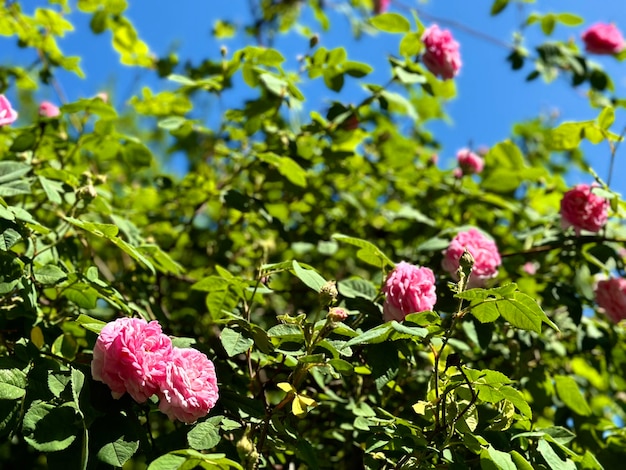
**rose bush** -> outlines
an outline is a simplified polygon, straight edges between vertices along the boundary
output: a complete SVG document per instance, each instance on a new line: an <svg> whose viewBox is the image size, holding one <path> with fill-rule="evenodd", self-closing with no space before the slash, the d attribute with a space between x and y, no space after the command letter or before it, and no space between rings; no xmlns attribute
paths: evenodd
<svg viewBox="0 0 626 470"><path fill-rule="evenodd" d="M620 190L623 90L619 81L572 42L586 21L572 13L549 11L545 3L494 1L489 12L495 16L515 4L514 39L496 38L455 16L436 18L420 5L395 2L391 13L372 0L325 2L250 2L233 17L216 18L216 8L198 24L212 32L204 57L188 57L181 47L162 54L145 42L128 15L145 20L140 6L115 1L0 3L0 30L7 61L0 71L0 266L0 467L34 469L338 469L603 469L621 468L626 452L624 350L625 206ZM436 123L453 119L457 108L448 104L457 94L481 93L481 106L492 112L493 89L455 79L461 66L460 45L434 22L462 37L464 54L488 41L505 65L558 87L574 86L578 102L590 101L584 121L570 121L567 110L515 123L510 132L454 161ZM110 97L92 82L73 82L68 76L90 76L90 62L62 54L90 33L95 45L110 45L120 64L106 64L121 77L110 82ZM480 52L464 55L468 79L472 76ZM37 109L43 97L52 97L60 108ZM534 93L522 78L512 93ZM350 32L360 41L336 42ZM175 34L169 16L163 35ZM570 187L582 177L595 184ZM112 55L92 53L100 63Z"/></svg>

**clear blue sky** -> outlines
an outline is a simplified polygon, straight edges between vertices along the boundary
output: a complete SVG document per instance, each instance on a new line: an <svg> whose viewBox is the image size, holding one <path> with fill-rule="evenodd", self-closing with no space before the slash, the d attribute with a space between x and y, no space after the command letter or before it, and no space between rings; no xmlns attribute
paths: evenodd
<svg viewBox="0 0 626 470"><path fill-rule="evenodd" d="M580 34L585 27L597 21L614 22L626 33L626 11L622 0L540 0L535 4L511 5L497 17L489 17L492 0L432 0L428 2L405 0L392 3L391 11L407 12L410 6L422 11L421 20L427 25L432 22L427 15L462 24L464 29L442 20L442 26L450 29L461 44L463 67L457 79L458 97L446 106L453 123L434 123L429 126L443 146L441 164L448 167L457 149L469 144L489 146L509 136L514 122L558 110L562 120L594 119L599 111L591 108L581 89L574 90L562 79L548 85L539 80L529 83L524 80L529 70L513 72L504 58L509 54L506 49L467 31L466 27L510 43L512 34L532 10L542 13L568 11L582 16L587 23L575 28L558 25L553 35L555 39L572 39L580 43ZM222 44L232 51L243 45L234 39L216 41L211 34L213 23L218 18L230 20L237 25L249 24L249 0L210 1L202 0L167 1L153 0L148 2L132 2L128 13L142 37L158 56L174 50L183 62L188 59L198 61L205 57L218 59ZM129 97L146 85L158 90L165 85L154 80L151 72L120 66L110 43L109 33L94 37L89 31L89 16L77 13L70 18L78 28L60 42L65 54L82 56L87 79L83 81L65 73L60 76L61 83L70 100L93 95L100 90L113 87L116 107L124 106ZM358 41L352 40L349 23L342 14L332 13L332 24L341 26L322 36L321 45L330 48L344 45L348 49L351 59L365 61L376 66L375 74L360 80L348 79L344 97L357 103L363 95L360 84L371 82L384 83L390 75L385 56L396 52L399 36L384 34L363 37ZM294 34L277 38L274 46L281 50L295 70L296 55L306 52L308 45L307 37ZM595 57L614 79L617 95L625 95L624 65L609 57ZM585 147L594 166L601 176L606 177L609 159L608 145ZM321 86L303 86L310 110L337 97ZM626 168L626 143L618 153L614 188L622 193L626 192L626 182L621 176ZM26 63L23 52L1 39L3 61ZM528 47L537 44L545 37L536 25L525 30ZM615 129L618 133L625 124L624 113L618 113ZM41 97L58 101L52 90L41 90ZM26 12L43 2L23 1ZM320 28L311 18L304 18L314 31ZM589 180L583 176L572 175L572 183ZM326 0L327 5L347 3L341 0ZM229 97L236 103L242 97L238 95Z"/></svg>

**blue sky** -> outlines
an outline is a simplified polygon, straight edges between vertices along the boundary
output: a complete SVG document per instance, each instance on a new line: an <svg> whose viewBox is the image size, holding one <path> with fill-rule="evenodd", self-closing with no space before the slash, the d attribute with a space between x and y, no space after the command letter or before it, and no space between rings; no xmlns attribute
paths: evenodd
<svg viewBox="0 0 626 470"><path fill-rule="evenodd" d="M558 110L561 120L595 119L599 111L590 107L582 89L573 89L561 78L547 85L539 79L529 83L524 80L530 69L513 72L506 61L507 49L467 31L467 28L510 43L513 34L531 11L543 13L568 11L582 16L586 24L574 28L558 25L553 35L555 39L572 39L580 45L580 34L584 28L597 21L614 22L626 33L626 11L621 0L539 0L534 4L511 5L495 18L488 15L492 0L432 0L428 2L405 0L392 3L391 11L405 12L414 7L420 12L420 19L428 26L431 16L442 20L440 25L450 29L461 44L463 67L457 79L458 97L446 106L452 123L434 123L429 126L443 146L440 162L449 167L457 149L469 144L489 146L509 136L515 122ZM224 44L232 52L243 44L235 39L215 40L210 33L216 19L226 19L240 26L250 23L249 0L186 0L179 2L152 0L148 7L146 2L131 2L128 15L152 50L160 56L172 51L178 54L182 62L189 59L196 62L205 57L217 59ZM82 56L87 79L81 80L64 73L59 78L69 100L92 95L104 89L112 90L116 107L123 107L132 94L138 93L144 85L157 90L167 85L155 80L151 72L119 65L116 53L111 49L109 32L95 37L89 31L89 16L75 12L71 18L78 29L59 42L66 54ZM365 36L356 42L351 36L349 23L342 14L334 13L330 17L334 27L332 33L322 35L320 44L328 48L346 46L350 59L368 62L377 69L373 74L361 80L349 79L342 97L357 103L363 95L361 83L384 83L390 75L385 59L389 53L397 53L399 36L387 34ZM278 36L274 46L280 50L294 69L297 55L307 52L308 38L303 35ZM617 95L624 95L626 83L623 64L610 57L595 57L614 79ZM303 85L310 109L321 108L336 96L321 85ZM607 144L585 147L594 168L606 178L610 153ZM617 167L613 178L615 190L625 193L626 183L620 175L624 172L626 145L617 155ZM3 38L1 58L5 61L25 64L24 51L10 46ZM526 43L530 48L545 38L536 24L525 30ZM21 3L27 12L44 2L26 0ZM59 102L52 90L42 89L39 96ZM619 133L624 123L624 114L618 113L615 129ZM590 180L583 175L572 175L572 184ZM315 32L321 28L306 15L305 21ZM326 0L327 5L346 4L340 0ZM240 101L243 95L230 95L233 103ZM207 120L217 108L208 106Z"/></svg>

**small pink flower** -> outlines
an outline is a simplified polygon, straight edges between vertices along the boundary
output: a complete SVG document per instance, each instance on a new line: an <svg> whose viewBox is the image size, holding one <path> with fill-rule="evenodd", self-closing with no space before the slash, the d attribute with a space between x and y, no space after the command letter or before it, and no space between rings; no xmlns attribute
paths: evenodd
<svg viewBox="0 0 626 470"><path fill-rule="evenodd" d="M457 152L457 161L463 173L464 174L468 174L481 173L484 167L484 161L480 156L466 148L463 148Z"/></svg>
<svg viewBox="0 0 626 470"><path fill-rule="evenodd" d="M581 230L586 230L592 232L598 232L605 225L608 215L609 202L605 199L592 193L592 186L584 184L580 184L575 186L569 191L565 193L561 201L561 206L560 211L562 218L562 225L564 229L573 226L577 235L579 235Z"/></svg>
<svg viewBox="0 0 626 470"><path fill-rule="evenodd" d="M386 296L383 308L383 320L388 321L394 320L403 321L407 314L431 310L437 299L436 294L434 273L428 268L415 266L405 262L400 262L388 276L382 289Z"/></svg>
<svg viewBox="0 0 626 470"><path fill-rule="evenodd" d="M12 107L10 102L4 95L0 95L0 127L10 124L17 120L18 114Z"/></svg>
<svg viewBox="0 0 626 470"><path fill-rule="evenodd" d="M385 12L388 10L390 3L391 5L391 0L374 0L374 13L376 14L380 14Z"/></svg>
<svg viewBox="0 0 626 470"><path fill-rule="evenodd" d="M433 74L439 76L444 79L450 79L457 75L462 65L459 49L459 43L453 39L452 34L447 30L441 30L437 24L434 24L428 28L424 32L421 39L424 44L426 49L422 57L422 61Z"/></svg>
<svg viewBox="0 0 626 470"><path fill-rule="evenodd" d="M597 23L586 30L582 35L582 39L586 45L586 52L598 54L608 54L610 55L620 53L624 48L625 43L621 33L617 27L613 24Z"/></svg>
<svg viewBox="0 0 626 470"><path fill-rule="evenodd" d="M218 390L217 379L213 363L204 354L197 350L189 348L179 348L173 347L172 361L167 364L167 375L161 384L159 409L171 419L177 419L186 423L192 423L208 414L215 405L218 399Z"/></svg>
<svg viewBox="0 0 626 470"><path fill-rule="evenodd" d="M530 275L535 275L539 266L539 264L535 262L527 262L522 266L523 271Z"/></svg>
<svg viewBox="0 0 626 470"><path fill-rule="evenodd" d="M43 101L39 107L39 114L44 117L51 118L58 117L60 114L60 109L52 103L47 101Z"/></svg>
<svg viewBox="0 0 626 470"><path fill-rule="evenodd" d="M93 379L106 383L111 389L113 397L117 399L128 392L135 401L142 403L159 390L159 384L165 380L166 374L166 364L171 361L172 351L171 340L163 334L159 323L155 321L149 323L142 319L134 318L120 318L108 324L102 329L94 347L91 367Z"/></svg>
<svg viewBox="0 0 626 470"><path fill-rule="evenodd" d="M459 267L459 261L466 248L475 260L468 286L471 287L478 287L483 286L486 280L494 277L497 275L501 260L498 249L495 243L477 230L473 228L467 231L459 233L451 242L443 254L442 266L454 279L458 279L456 272Z"/></svg>
<svg viewBox="0 0 626 470"><path fill-rule="evenodd" d="M463 176L463 170L460 168L455 168L452 173L455 179L461 179Z"/></svg>
<svg viewBox="0 0 626 470"><path fill-rule="evenodd" d="M348 313L344 308L338 307L332 307L334 308L330 308L327 316L330 321L333 322L341 322L348 318Z"/></svg>
<svg viewBox="0 0 626 470"><path fill-rule="evenodd" d="M599 281L596 287L596 300L598 305L602 308L609 319L616 323L622 320L626 319L626 279L620 278L611 278L611 279Z"/></svg>

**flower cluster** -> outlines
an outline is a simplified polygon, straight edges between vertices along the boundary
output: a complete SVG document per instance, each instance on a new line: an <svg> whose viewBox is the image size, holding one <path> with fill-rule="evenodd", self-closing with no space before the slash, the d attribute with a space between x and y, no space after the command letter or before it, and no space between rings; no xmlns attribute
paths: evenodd
<svg viewBox="0 0 626 470"><path fill-rule="evenodd" d="M443 253L444 257L442 264L443 269L450 273L454 279L458 279L457 275L457 271L459 267L459 261L466 248L475 260L468 286L471 287L478 287L483 286L486 280L496 276L501 262L501 258L496 244L476 229L471 229L467 231L458 233Z"/></svg>
<svg viewBox="0 0 626 470"><path fill-rule="evenodd" d="M592 191L592 186L584 184L579 184L564 194L561 203L560 211L562 219L562 224L563 228L573 227L578 236L582 230L593 232L598 232L605 224L607 220L609 203L605 198L595 195Z"/></svg>
<svg viewBox="0 0 626 470"><path fill-rule="evenodd" d="M10 124L17 120L18 114L12 107L10 102L4 95L0 95L0 127Z"/></svg>
<svg viewBox="0 0 626 470"><path fill-rule="evenodd" d="M400 262L388 276L383 288L386 298L383 307L383 320L388 321L394 320L401 321L409 314L431 310L437 299L435 289L435 279L433 271L428 268L415 266L405 262Z"/></svg>
<svg viewBox="0 0 626 470"><path fill-rule="evenodd" d="M163 334L159 322L133 318L120 318L108 324L102 329L94 347L91 368L93 378L108 385L116 399L127 393L138 403L142 403L155 394L160 398L159 408L171 419L177 419L186 423L191 423L204 416L213 408L218 398L217 380L213 363L202 353L194 349L173 347L170 338Z"/></svg>
<svg viewBox="0 0 626 470"><path fill-rule="evenodd" d="M458 73L462 64L459 48L459 43L455 41L449 30L441 30L437 24L434 24L428 28L424 32L421 38L426 50L422 56L422 61L431 73L444 79L453 79Z"/></svg>
<svg viewBox="0 0 626 470"><path fill-rule="evenodd" d="M599 281L596 287L596 300L598 304L604 311L608 318L617 323L622 320L626 319L626 279L620 278L611 278L611 279Z"/></svg>
<svg viewBox="0 0 626 470"><path fill-rule="evenodd" d="M582 39L585 44L586 51L590 53L611 55L619 53L624 49L625 43L621 33L614 24L597 23L586 30L582 35Z"/></svg>

